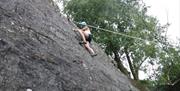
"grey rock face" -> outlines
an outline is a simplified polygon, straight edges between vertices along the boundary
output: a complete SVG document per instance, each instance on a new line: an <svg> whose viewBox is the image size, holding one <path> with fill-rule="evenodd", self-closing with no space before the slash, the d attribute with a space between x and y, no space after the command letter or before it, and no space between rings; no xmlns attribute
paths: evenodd
<svg viewBox="0 0 180 91"><path fill-rule="evenodd" d="M93 58L90 55L83 47L79 45L76 33L72 31L73 23L69 22L66 18L61 17L57 10L53 5L50 0L0 0L0 91L65 91L139 91L133 87L127 77L114 67L110 60L97 45L98 44L93 43L98 54L99 55Z"/></svg>

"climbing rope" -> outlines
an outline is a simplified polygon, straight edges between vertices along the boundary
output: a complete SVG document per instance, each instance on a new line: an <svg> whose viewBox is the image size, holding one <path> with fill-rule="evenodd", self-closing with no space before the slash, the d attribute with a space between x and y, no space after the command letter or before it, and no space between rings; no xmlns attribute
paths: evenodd
<svg viewBox="0 0 180 91"><path fill-rule="evenodd" d="M132 36L118 32L115 32L107 29L101 28L91 25L87 24L87 26L93 28L101 30L115 34L122 36L123 36L134 39L139 40L146 42L151 42L155 43L155 41L152 41L140 38ZM80 22L73 21L74 23L82 25Z"/></svg>

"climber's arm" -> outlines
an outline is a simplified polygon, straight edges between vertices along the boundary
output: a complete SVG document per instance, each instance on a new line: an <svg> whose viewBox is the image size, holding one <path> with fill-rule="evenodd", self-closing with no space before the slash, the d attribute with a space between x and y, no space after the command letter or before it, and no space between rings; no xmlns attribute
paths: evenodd
<svg viewBox="0 0 180 91"><path fill-rule="evenodd" d="M79 32L82 38L83 42L86 42L85 36L84 35L82 29L72 29L75 31Z"/></svg>

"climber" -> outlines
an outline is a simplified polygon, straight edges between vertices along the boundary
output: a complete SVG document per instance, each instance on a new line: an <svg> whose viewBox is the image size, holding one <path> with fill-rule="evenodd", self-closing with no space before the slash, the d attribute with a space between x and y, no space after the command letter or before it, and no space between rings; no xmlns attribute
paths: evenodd
<svg viewBox="0 0 180 91"><path fill-rule="evenodd" d="M90 30L86 23L87 22L82 22L78 24L80 24L80 28L79 26L80 29L74 29L74 31L78 31L80 34L82 38L82 42L81 40L80 44L84 44L85 47L91 55L93 57L98 55L94 52L94 51L90 46L92 38L92 35Z"/></svg>

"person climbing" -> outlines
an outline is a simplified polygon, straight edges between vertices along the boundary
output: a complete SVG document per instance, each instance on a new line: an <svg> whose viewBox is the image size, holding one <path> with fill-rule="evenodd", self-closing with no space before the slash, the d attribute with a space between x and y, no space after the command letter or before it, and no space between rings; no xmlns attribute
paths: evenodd
<svg viewBox="0 0 180 91"><path fill-rule="evenodd" d="M82 42L81 40L80 44L84 44L85 47L91 55L93 57L98 55L94 52L94 51L90 46L92 39L92 35L90 29L87 25L86 22L81 22L78 24L82 25L78 28L80 29L74 29L74 31L78 31L80 34L82 38Z"/></svg>

